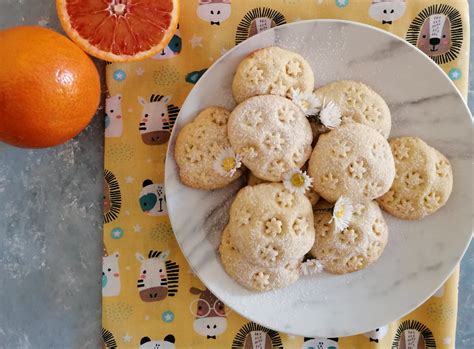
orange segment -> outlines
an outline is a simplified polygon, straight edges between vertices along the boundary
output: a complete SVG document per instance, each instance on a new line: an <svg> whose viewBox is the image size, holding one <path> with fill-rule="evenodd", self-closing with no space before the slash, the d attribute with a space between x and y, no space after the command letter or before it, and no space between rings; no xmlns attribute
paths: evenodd
<svg viewBox="0 0 474 349"><path fill-rule="evenodd" d="M121 62L139 60L152 56L162 50L169 42L176 30L178 24L179 6L179 0L56 0L58 15L62 25L68 36L84 50L95 57L114 62Z"/></svg>

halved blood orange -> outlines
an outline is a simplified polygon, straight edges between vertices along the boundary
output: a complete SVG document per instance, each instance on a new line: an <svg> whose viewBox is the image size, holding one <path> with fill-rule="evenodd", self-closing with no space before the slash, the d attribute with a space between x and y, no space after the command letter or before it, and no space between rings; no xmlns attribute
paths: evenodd
<svg viewBox="0 0 474 349"><path fill-rule="evenodd" d="M178 24L179 8L179 0L56 0L57 11L61 24L70 38L85 51L91 55L112 62L122 62L140 60L151 56L164 49L175 32Z"/></svg>

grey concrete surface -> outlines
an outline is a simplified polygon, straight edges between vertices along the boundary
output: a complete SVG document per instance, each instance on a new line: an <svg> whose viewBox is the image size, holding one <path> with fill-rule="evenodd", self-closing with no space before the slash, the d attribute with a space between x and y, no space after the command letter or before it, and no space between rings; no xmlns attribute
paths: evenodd
<svg viewBox="0 0 474 349"><path fill-rule="evenodd" d="M100 274L101 270L102 184L103 140L102 112L99 110L91 125L76 138L61 146L44 150L27 150L14 148L0 143L0 348L10 349L15 348L99 348L101 321ZM40 24L59 30L59 26L55 12L55 2L51 0L0 0L0 29L21 24ZM461 280L459 288L459 312L456 347L460 349L474 348L474 246L472 243L461 264ZM474 42L471 37L471 57L470 78L474 77ZM470 83L469 106L474 111L474 84ZM470 7L471 23L474 16L474 7ZM102 72L104 68L99 62L98 67Z"/></svg>

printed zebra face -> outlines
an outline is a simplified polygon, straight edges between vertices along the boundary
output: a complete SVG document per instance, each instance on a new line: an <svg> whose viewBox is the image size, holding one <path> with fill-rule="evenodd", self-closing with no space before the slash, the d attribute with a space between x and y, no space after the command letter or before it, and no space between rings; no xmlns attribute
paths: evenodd
<svg viewBox="0 0 474 349"><path fill-rule="evenodd" d="M143 142L148 145L154 145L165 144L168 140L170 136L170 126L168 112L168 104L171 100L171 96L158 96L152 95L150 102L146 102L142 96L138 98L139 103L144 107L141 116L139 131L142 137Z"/></svg>
<svg viewBox="0 0 474 349"><path fill-rule="evenodd" d="M156 257L145 259L145 257L139 253L136 253L136 258L141 264L139 278L137 282L137 286L139 290L141 299L146 302L152 302L162 300L167 296L168 290L167 275L165 262L164 262L169 255L169 251L159 253Z"/></svg>

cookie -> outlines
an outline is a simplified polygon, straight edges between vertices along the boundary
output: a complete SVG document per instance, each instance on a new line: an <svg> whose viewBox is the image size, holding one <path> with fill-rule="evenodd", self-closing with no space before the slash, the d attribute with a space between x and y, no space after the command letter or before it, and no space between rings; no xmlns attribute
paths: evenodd
<svg viewBox="0 0 474 349"><path fill-rule="evenodd" d="M228 177L218 174L214 168L214 163L216 159L225 149L230 147L230 143L227 135L227 124L229 116L229 112L224 109L216 107L211 107L204 110L190 123L184 126L177 136L174 155L177 164L179 168L179 175L183 183L191 187L199 189L215 189L224 187L238 178L242 174L242 170L237 170L233 175Z"/></svg>
<svg viewBox="0 0 474 349"><path fill-rule="evenodd" d="M233 245L249 260L253 263L265 267L277 267L286 265L290 261L303 257L311 248L314 242L313 210L310 201L302 194L289 192L281 183L266 183L257 185L244 187L240 190L231 206L228 227Z"/></svg>
<svg viewBox="0 0 474 349"><path fill-rule="evenodd" d="M383 195L390 189L395 175L395 168L393 156L388 142L377 131L363 124L351 123L339 127L326 134L321 135L314 149L309 162L308 172L313 179L313 189L328 202L334 203L339 197L344 196L355 202L362 201L370 201Z"/></svg>
<svg viewBox="0 0 474 349"><path fill-rule="evenodd" d="M252 173L250 172L248 176L248 180L247 185L252 186L264 183L268 183L268 181L266 181L257 177Z"/></svg>
<svg viewBox="0 0 474 349"><path fill-rule="evenodd" d="M352 218L349 226L341 232L336 232L334 226L334 222L330 223L332 216L331 211L316 211L314 215L314 221L316 234L315 243L311 251L311 255L320 260L325 270L332 273L343 274L353 272L364 268L377 260L382 253L386 245L388 237L388 229L379 207L375 201L370 201L363 203L355 204Z"/></svg>
<svg viewBox="0 0 474 349"><path fill-rule="evenodd" d="M310 201L313 206L316 205L320 197L315 191L311 190L306 190L305 195ZM270 183L257 177L250 172L248 178L248 180L247 185L251 186L260 184L265 183Z"/></svg>
<svg viewBox="0 0 474 349"><path fill-rule="evenodd" d="M298 90L302 92L311 92L314 86L314 74L308 62L300 55L294 52L276 47L269 47L255 51L242 60L238 67L233 80L232 89L235 100L239 103L253 96L269 94L290 97L293 91Z"/></svg>
<svg viewBox="0 0 474 349"><path fill-rule="evenodd" d="M316 90L315 94L321 101L328 100L335 102L340 108L342 117L341 124L345 124L353 122L364 124L375 129L387 139L391 129L391 116L390 111L384 99L369 87L361 82L346 80L339 80L324 86Z"/></svg>
<svg viewBox="0 0 474 349"><path fill-rule="evenodd" d="M307 119L299 107L286 98L269 95L251 97L237 106L230 115L228 125L228 136L233 149L242 156L242 162L258 177L265 180L278 182L283 180L283 174L291 168L301 168L309 157L311 153L312 131Z"/></svg>
<svg viewBox="0 0 474 349"><path fill-rule="evenodd" d="M452 171L450 164L446 157L420 139L415 137L400 137L389 140L395 160L396 175L392 186L388 192L378 200L381 207L390 214L402 219L420 219L428 215L433 213L445 204L449 197L452 189L453 180Z"/></svg>
<svg viewBox="0 0 474 349"><path fill-rule="evenodd" d="M243 256L232 244L227 227L223 232L222 241L219 249L222 263L226 271L234 280L247 289L259 291L266 291L285 287L297 281L299 277L299 266L302 259L290 261L287 265L277 268L266 268L252 263Z"/></svg>

